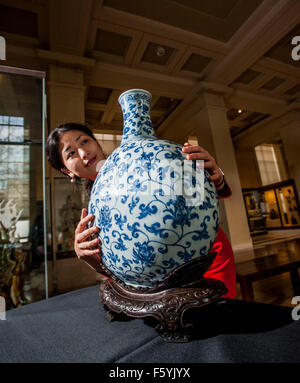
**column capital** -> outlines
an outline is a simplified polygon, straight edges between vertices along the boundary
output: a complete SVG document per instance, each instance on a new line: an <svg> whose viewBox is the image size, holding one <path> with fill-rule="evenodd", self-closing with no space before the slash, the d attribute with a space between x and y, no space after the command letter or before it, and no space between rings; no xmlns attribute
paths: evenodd
<svg viewBox="0 0 300 383"><path fill-rule="evenodd" d="M179 139L181 140L182 133L185 135L189 133L186 131L182 132L182 126L185 125L185 126L189 125L190 121L194 120L201 111L218 111L223 113L224 117L224 121L227 121L226 116L227 108L225 104L225 95L231 94L234 90L229 87L217 84L211 82L201 81L194 87L192 91L175 110L161 125L156 132L160 138L166 138L174 140Z"/></svg>
<svg viewBox="0 0 300 383"><path fill-rule="evenodd" d="M208 81L202 81L200 82L199 83L199 87L202 91L219 95L226 96L224 95L228 96L232 95L234 93L234 89L228 86L218 83L216 83Z"/></svg>
<svg viewBox="0 0 300 383"><path fill-rule="evenodd" d="M215 89L205 87L201 92L202 93L198 93L198 99L201 99L203 104L203 108L217 110L227 111L226 105L225 104L224 93L214 90Z"/></svg>
<svg viewBox="0 0 300 383"><path fill-rule="evenodd" d="M54 87L61 88L65 88L77 90L81 91L85 93L86 87L87 86L72 84L68 83L64 83L55 81L48 81L48 83L47 83L50 89L53 89Z"/></svg>
<svg viewBox="0 0 300 383"><path fill-rule="evenodd" d="M60 83L64 84L83 85L84 85L84 72L80 69L76 69L55 65L49 65L49 74L50 82Z"/></svg>

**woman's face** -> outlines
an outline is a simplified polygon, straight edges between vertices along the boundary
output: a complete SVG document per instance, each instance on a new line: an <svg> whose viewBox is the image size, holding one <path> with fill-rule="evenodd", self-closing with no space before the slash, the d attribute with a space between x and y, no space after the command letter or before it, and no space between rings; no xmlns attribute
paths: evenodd
<svg viewBox="0 0 300 383"><path fill-rule="evenodd" d="M81 178L87 178L93 180L96 178L99 168L99 162L106 159L105 158L104 154L98 142L79 130L72 130L63 134L60 139L59 149L63 163L66 169L62 169L63 172L71 177L77 176Z"/></svg>

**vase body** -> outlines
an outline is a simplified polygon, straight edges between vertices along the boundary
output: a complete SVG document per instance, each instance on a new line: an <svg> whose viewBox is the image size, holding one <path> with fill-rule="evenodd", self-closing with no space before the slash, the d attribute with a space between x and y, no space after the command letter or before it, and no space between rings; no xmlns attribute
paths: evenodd
<svg viewBox="0 0 300 383"><path fill-rule="evenodd" d="M127 285L150 288L155 287L173 270L185 263L208 254L217 234L219 217L217 193L206 171L195 165L195 161L187 161L180 145L169 141L157 139L150 118L150 108L151 94L145 90L135 89L122 93L118 100L122 108L124 123L121 145L110 155L100 170L94 183L89 204L89 212L95 215L95 225L101 229L99 236L102 244L102 261L106 268Z"/></svg>

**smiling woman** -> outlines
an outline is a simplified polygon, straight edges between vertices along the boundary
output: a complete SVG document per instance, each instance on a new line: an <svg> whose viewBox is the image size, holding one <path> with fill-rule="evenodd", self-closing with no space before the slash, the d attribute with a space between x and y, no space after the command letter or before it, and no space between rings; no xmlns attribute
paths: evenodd
<svg viewBox="0 0 300 383"><path fill-rule="evenodd" d="M95 180L101 161L105 160L105 154L90 129L84 125L73 123L67 123L59 126L48 136L46 148L48 160L53 167L60 172L65 174L74 182L81 178L88 179L87 187Z"/></svg>
<svg viewBox="0 0 300 383"><path fill-rule="evenodd" d="M98 143L94 139L78 130L73 130L65 133L61 138L59 148L64 166L61 171L73 179L75 176L89 179L93 181L95 180L97 173L96 167L100 160L104 159L102 151Z"/></svg>

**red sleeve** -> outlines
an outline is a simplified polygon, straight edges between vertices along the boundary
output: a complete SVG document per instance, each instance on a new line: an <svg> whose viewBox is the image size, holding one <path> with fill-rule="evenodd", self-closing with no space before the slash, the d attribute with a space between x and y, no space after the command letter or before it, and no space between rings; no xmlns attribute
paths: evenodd
<svg viewBox="0 0 300 383"><path fill-rule="evenodd" d="M231 196L232 192L231 193L231 189L227 183L225 179L224 187L222 189L218 190L217 189L218 198L221 199L227 198Z"/></svg>
<svg viewBox="0 0 300 383"><path fill-rule="evenodd" d="M214 244L211 250L212 251L217 253L215 258L212 264L209 268L204 275L205 278L211 278L220 280L224 283L228 291L223 297L226 298L234 298L237 296L236 285L236 276L234 256L231 245L224 232L220 227Z"/></svg>
<svg viewBox="0 0 300 383"><path fill-rule="evenodd" d="M236 289L236 277L234 257L231 245L222 229L220 227L217 236L213 246L211 250L217 253L215 258L211 266L204 275L205 278L213 278L222 281L225 285L228 291L223 297L228 298L235 298L237 294ZM232 192L225 179L225 183L223 189L217 190L218 198L221 199L230 197Z"/></svg>

